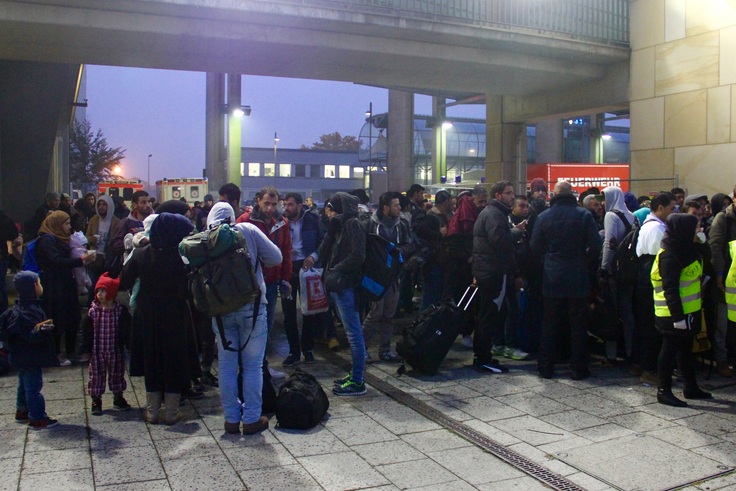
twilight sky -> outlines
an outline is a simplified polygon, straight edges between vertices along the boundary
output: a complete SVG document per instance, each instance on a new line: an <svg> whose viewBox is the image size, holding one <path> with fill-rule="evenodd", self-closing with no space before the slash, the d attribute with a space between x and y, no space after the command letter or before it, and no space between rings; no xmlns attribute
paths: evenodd
<svg viewBox="0 0 736 491"><path fill-rule="evenodd" d="M148 155L153 154L151 161L151 182L166 177L199 177L205 164L205 73L99 66L87 66L87 116L94 130L102 129L109 146L126 148L126 158L123 163L123 176L146 180ZM252 115L243 119L242 146L272 147L274 131L279 135L279 148L298 148L303 144L310 146L320 135L337 131L344 135L358 135L370 103L375 114L386 112L388 108L388 90L348 83L250 76L242 76L242 103L252 107ZM447 110L449 115L484 118L484 105ZM415 96L415 114L431 114L431 99L426 96Z"/></svg>

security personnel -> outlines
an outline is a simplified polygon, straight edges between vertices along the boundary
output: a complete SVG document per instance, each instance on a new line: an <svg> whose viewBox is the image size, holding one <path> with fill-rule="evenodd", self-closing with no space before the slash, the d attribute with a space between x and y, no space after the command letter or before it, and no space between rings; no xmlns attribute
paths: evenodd
<svg viewBox="0 0 736 491"><path fill-rule="evenodd" d="M736 261L733 260L736 256L736 239L728 243L730 255L732 262L725 280L725 298L727 309L728 320L732 322L736 322Z"/></svg>
<svg viewBox="0 0 736 491"><path fill-rule="evenodd" d="M655 326L664 338L658 361L659 385L657 396L657 401L662 404L675 407L686 407L687 403L674 396L672 392L672 374L676 364L685 381L683 394L686 399L710 399L713 395L700 389L697 384L691 349L694 335L700 331L702 301L701 297L702 257L696 244L706 242L696 216L677 213L667 217L667 233L662 242L662 248L657 255L651 271L651 281L654 291L653 296L655 307Z"/></svg>

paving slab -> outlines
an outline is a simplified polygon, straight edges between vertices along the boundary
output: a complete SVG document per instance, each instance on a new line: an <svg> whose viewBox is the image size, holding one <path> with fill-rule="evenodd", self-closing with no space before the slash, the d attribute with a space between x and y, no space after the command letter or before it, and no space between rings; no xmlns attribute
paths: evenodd
<svg viewBox="0 0 736 491"><path fill-rule="evenodd" d="M496 422L489 422L489 424L504 432L509 434L518 439L529 443L536 446L570 438L575 435L531 416L526 415L520 417L508 419Z"/></svg>
<svg viewBox="0 0 736 491"><path fill-rule="evenodd" d="M280 441L292 456L299 457L348 451L349 447L342 442L331 432L321 425L317 426L308 430L299 430L276 428L272 429L272 434Z"/></svg>
<svg viewBox="0 0 736 491"><path fill-rule="evenodd" d="M354 452L350 451L316 456L301 457L297 459L311 476L327 491L338 491L348 489L356 489L373 487L391 484L388 480ZM345 471L336 471L336 469Z"/></svg>
<svg viewBox="0 0 736 491"><path fill-rule="evenodd" d="M482 396L459 400L454 400L447 403L465 413L473 418L483 421L492 421L521 416L523 412L503 402L501 398L492 398L488 396ZM507 397L516 397L514 396L504 396Z"/></svg>
<svg viewBox="0 0 736 491"><path fill-rule="evenodd" d="M472 444L466 440L445 429L436 430L403 435L400 438L419 451L424 453L447 450L457 448L471 446Z"/></svg>
<svg viewBox="0 0 736 491"><path fill-rule="evenodd" d="M501 460L477 447L473 446L460 448L444 451L427 453L432 459L465 481L474 485L516 478L524 475L521 471L507 465Z"/></svg>
<svg viewBox="0 0 736 491"><path fill-rule="evenodd" d="M324 488L318 484L310 474L299 464L277 467L269 467L261 469L240 472L240 477L250 491L322 491Z"/></svg>
<svg viewBox="0 0 736 491"><path fill-rule="evenodd" d="M106 486L96 486L95 489L101 491L171 491L171 487L168 481L169 480L162 479L156 480L133 483L121 484L114 484Z"/></svg>
<svg viewBox="0 0 736 491"><path fill-rule="evenodd" d="M439 464L432 460L426 457L420 460L416 460L375 466L376 470L382 474L390 481L400 489L406 489L431 485L441 483L446 483L457 481L458 477Z"/></svg>
<svg viewBox="0 0 736 491"><path fill-rule="evenodd" d="M91 469L77 469L55 472L30 474L21 476L19 491L34 491L52 489L62 489L65 491L94 491L94 486L93 477ZM60 484L63 483L63 488Z"/></svg>
<svg viewBox="0 0 736 491"><path fill-rule="evenodd" d="M50 450L34 452L26 452L23 461L23 475L39 473L91 468L92 465L91 456L88 448L73 448L62 450Z"/></svg>
<svg viewBox="0 0 736 491"><path fill-rule="evenodd" d="M236 471L251 470L271 466L282 466L296 463L295 459L281 443L273 444L261 445L229 449L224 451L227 457Z"/></svg>
<svg viewBox="0 0 736 491"><path fill-rule="evenodd" d="M210 455L201 457L183 459L163 460L163 466L173 491L209 491L214 489L231 491L244 490L244 485L240 477L226 457L222 455Z"/></svg>
<svg viewBox="0 0 736 491"><path fill-rule="evenodd" d="M416 449L404 441L400 440L384 442L353 446L352 449L372 466L384 465L426 459L426 455Z"/></svg>
<svg viewBox="0 0 736 491"><path fill-rule="evenodd" d="M325 427L344 443L349 446L354 445L387 441L397 439L398 437L366 415L330 420L323 423Z"/></svg>
<svg viewBox="0 0 736 491"><path fill-rule="evenodd" d="M689 451L650 436L639 434L622 437L555 454L559 459L595 478L615 485L623 489L667 489L687 484L691 482L707 478L724 471L718 468L719 462L708 458L699 456Z"/></svg>
<svg viewBox="0 0 736 491"><path fill-rule="evenodd" d="M11 458L0 459L0 473L3 477L0 481L0 491L13 491L17 490L21 472L23 461L22 457L15 457Z"/></svg>
<svg viewBox="0 0 736 491"><path fill-rule="evenodd" d="M92 455L94 469L95 483L99 485L145 481L166 478L164 471L153 444L150 443L144 446L114 448L96 451Z"/></svg>

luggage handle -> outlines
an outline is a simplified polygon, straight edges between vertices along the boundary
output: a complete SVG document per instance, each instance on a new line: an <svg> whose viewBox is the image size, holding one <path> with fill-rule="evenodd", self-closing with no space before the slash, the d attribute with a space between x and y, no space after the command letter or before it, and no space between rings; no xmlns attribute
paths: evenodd
<svg viewBox="0 0 736 491"><path fill-rule="evenodd" d="M457 307L462 308L464 312L467 310L471 303L478 290L476 285L471 284L466 290L457 305ZM472 288L473 291L464 307L462 307L463 301Z"/></svg>

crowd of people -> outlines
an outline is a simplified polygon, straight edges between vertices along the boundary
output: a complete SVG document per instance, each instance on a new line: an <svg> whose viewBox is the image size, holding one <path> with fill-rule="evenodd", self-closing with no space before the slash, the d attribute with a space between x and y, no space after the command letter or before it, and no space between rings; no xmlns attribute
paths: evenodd
<svg viewBox="0 0 736 491"><path fill-rule="evenodd" d="M575 381L591 376L591 336L600 340L602 365L619 365L657 388L657 401L674 407L688 405L671 391L675 368L684 379L684 399L712 398L697 385L693 353L694 340L706 337L720 377L732 377L736 346L736 265L736 212L731 195L686 195L681 188L638 198L616 187L592 188L577 196L569 182L557 182L548 201L546 182L535 178L527 195L516 195L511 181L480 185L455 195L439 190L429 204L422 186L414 183L406 193L385 192L372 210L365 190L335 193L321 209L305 204L302 194L265 187L255 196L254 205L243 208L240 188L232 182L221 187L217 203L211 194L192 207L178 199L156 204L144 190L133 194L130 208L108 196L89 194L72 205L68 195L51 193L21 229L0 212L0 238L10 245L0 258L0 274L21 257L21 247L36 260L38 272L21 271L13 278L18 300L0 319L19 379L16 419L40 430L58 423L46 414L41 388L43 367L88 362L92 415L103 414L102 395L108 385L117 411L131 409L125 398L126 349L130 376L144 376L147 400L143 418L150 423L176 424L181 399L202 397L207 386L219 387L227 433L253 434L269 427L263 404L267 385L284 374L267 365L267 345L280 297L289 352L281 366L315 363L314 342L324 339L329 349L341 349L335 326L342 325L352 358L351 372L336 381L332 391L337 396L365 395L364 368L375 360L367 348L374 333L379 337L376 360L392 364L402 361L395 349L394 317L411 315L444 301L458 301L468 287L478 289L472 307L462 312L458 327L461 345L473 351L472 368L484 374L501 374L509 370L499 359L536 360L540 378L554 378L556 364L569 363ZM260 291L256 298L234 311L214 317L194 307L190 269L179 253L179 244L187 235L227 224L243 236ZM362 286L368 234L376 234L393 244L405 262L379 301L367 301ZM299 324L300 271L321 268L331 308L323 313L303 316ZM7 309L7 294L2 281L0 309ZM634 265L634 274L624 274L623 257ZM218 360L218 377L211 372L215 356ZM626 254L624 243L636 249Z"/></svg>

